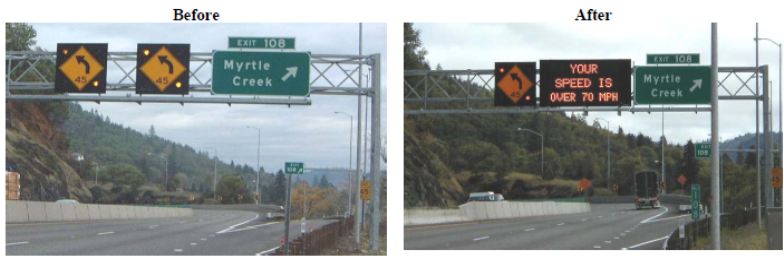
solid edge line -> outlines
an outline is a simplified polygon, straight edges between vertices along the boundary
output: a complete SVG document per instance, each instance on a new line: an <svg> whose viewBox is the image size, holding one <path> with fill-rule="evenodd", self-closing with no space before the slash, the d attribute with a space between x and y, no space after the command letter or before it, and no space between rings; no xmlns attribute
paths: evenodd
<svg viewBox="0 0 784 258"><path fill-rule="evenodd" d="M6 244L7 248L9 246L22 245L27 244L30 242L28 241L23 241L23 242L8 243Z"/></svg>
<svg viewBox="0 0 784 258"><path fill-rule="evenodd" d="M280 248L280 246L278 246L273 248L272 248L268 250L260 252L255 254L257 256L262 256L267 255L267 254Z"/></svg>
<svg viewBox="0 0 784 258"><path fill-rule="evenodd" d="M97 235L104 235L113 234L116 232L103 232L101 233L97 233Z"/></svg>
<svg viewBox="0 0 784 258"><path fill-rule="evenodd" d="M488 236L482 236L484 237L474 238L473 241L485 240L491 238Z"/></svg>
<svg viewBox="0 0 784 258"><path fill-rule="evenodd" d="M238 226L248 223L258 218L259 216L259 214L255 214L257 215L252 219L233 225L225 229L215 233L216 234L221 234L226 233L226 232L231 230Z"/></svg>
<svg viewBox="0 0 784 258"><path fill-rule="evenodd" d="M668 235L666 236L652 240L637 244L638 245L635 245L627 247L627 249L633 249L650 243L662 240L670 237Z"/></svg>
<svg viewBox="0 0 784 258"><path fill-rule="evenodd" d="M663 215L669 211L667 207L662 207L666 210L659 214L646 219L640 222L640 224L644 224L649 222L654 219Z"/></svg>

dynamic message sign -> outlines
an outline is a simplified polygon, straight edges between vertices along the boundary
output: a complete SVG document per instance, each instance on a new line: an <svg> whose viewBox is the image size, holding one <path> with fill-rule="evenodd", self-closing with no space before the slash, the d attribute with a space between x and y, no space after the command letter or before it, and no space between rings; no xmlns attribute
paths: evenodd
<svg viewBox="0 0 784 258"><path fill-rule="evenodd" d="M535 62L517 62L513 63L509 62L496 62L494 73L495 83L494 106L536 106L536 92L535 88L536 70L536 66Z"/></svg>
<svg viewBox="0 0 784 258"><path fill-rule="evenodd" d="M310 74L311 58L308 52L262 52L240 51L215 51L213 55L213 72L212 93L217 94L248 95L271 95L294 96L306 96L310 94Z"/></svg>
<svg viewBox="0 0 784 258"><path fill-rule="evenodd" d="M710 104L711 100L711 86L712 82L710 66L646 66L635 68L635 104Z"/></svg>
<svg viewBox="0 0 784 258"><path fill-rule="evenodd" d="M265 49L280 49L295 50L295 38L262 37L229 37L229 48L242 48Z"/></svg>
<svg viewBox="0 0 784 258"><path fill-rule="evenodd" d="M108 49L108 44L58 44L57 48L56 65L57 69L55 77L55 91L58 93L106 93L106 73Z"/></svg>
<svg viewBox="0 0 784 258"><path fill-rule="evenodd" d="M137 64L138 70L136 73L136 85L135 89L137 94L170 94L187 95L189 92L189 82L190 44L137 44Z"/></svg>
<svg viewBox="0 0 784 258"><path fill-rule="evenodd" d="M631 59L621 60L540 60L540 106L556 107L561 106L631 106Z"/></svg>
<svg viewBox="0 0 784 258"><path fill-rule="evenodd" d="M700 64L700 54L647 54L647 64Z"/></svg>

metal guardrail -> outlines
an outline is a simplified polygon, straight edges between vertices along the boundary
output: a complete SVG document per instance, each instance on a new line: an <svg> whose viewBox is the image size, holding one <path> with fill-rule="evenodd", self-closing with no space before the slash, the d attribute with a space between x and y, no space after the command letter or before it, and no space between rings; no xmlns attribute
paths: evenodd
<svg viewBox="0 0 784 258"><path fill-rule="evenodd" d="M351 217L334 222L302 235L298 238L293 240L289 243L289 255L319 255L324 250L335 245L341 236L347 235L352 229L354 222L354 218L352 215ZM272 255L283 255L286 253L282 245L280 248L276 249Z"/></svg>

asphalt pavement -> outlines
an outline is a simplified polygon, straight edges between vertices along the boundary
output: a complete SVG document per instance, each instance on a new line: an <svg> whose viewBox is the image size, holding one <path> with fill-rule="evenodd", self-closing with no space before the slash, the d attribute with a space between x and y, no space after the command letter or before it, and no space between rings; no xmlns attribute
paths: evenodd
<svg viewBox="0 0 784 258"><path fill-rule="evenodd" d="M284 229L284 223L264 221L258 213L244 211L199 210L194 210L194 216L190 217L87 222L57 223L6 224L6 255L253 255L274 249L280 245ZM292 221L290 234L292 240L300 234L300 222ZM323 220L307 221L314 229L332 222Z"/></svg>
<svg viewBox="0 0 784 258"><path fill-rule="evenodd" d="M660 209L650 209L636 210L633 203L627 204L592 204L590 213L533 217L492 221L412 227L406 228L404 235L404 249L409 250L440 250L445 249L490 250L608 250L633 249L661 249L667 236L678 227L678 219L690 220L690 214L678 214L677 205L663 204Z"/></svg>

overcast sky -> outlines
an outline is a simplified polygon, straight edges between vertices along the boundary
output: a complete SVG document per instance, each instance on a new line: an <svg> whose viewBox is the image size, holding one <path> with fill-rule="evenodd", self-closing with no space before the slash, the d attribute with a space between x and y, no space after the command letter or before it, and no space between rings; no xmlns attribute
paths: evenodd
<svg viewBox="0 0 784 258"><path fill-rule="evenodd" d="M333 112L346 112L354 117L354 128L357 124L357 96L312 95L312 106L231 105L211 104L156 104L106 103L98 104L87 102L79 103L87 110L96 109L101 113L110 117L111 121L145 133L154 125L157 135L205 151L208 146L216 147L222 161L256 166L258 131L245 126L261 127L260 163L268 172L282 169L285 161L303 161L306 167L347 167L349 162L349 139L350 119L344 115L338 115ZM57 43L108 43L109 51L136 52L136 43L191 43L191 52L208 52L228 49L228 36L283 37L296 37L296 51L309 51L314 54L335 54L356 55L359 50L359 27L358 23L322 24L306 24L200 23L196 24L176 23L146 24L116 23L108 24L32 24L38 34L37 45L49 51L56 50ZM363 54L380 53L386 61L386 24L363 24ZM382 135L386 136L386 63L382 64ZM117 82L123 73L109 60L108 67L108 83ZM335 66L329 74L328 80L338 83L346 77ZM212 67L207 64L197 75L204 81L210 78ZM126 71L133 67L134 62L120 63ZM192 70L202 63L194 62L190 65ZM315 86L328 86L320 79ZM311 70L311 80L317 76L316 70ZM356 147L356 128L354 130L354 147ZM352 70L355 66L349 65L342 68ZM368 67L364 66L364 75L368 74ZM194 93L198 96L206 96L205 93ZM356 159L356 149L351 153ZM325 64L318 67L324 71ZM387 165L382 163L382 171Z"/></svg>
<svg viewBox="0 0 784 258"><path fill-rule="evenodd" d="M527 23L501 24L481 23L477 24L415 23L414 27L421 30L421 39L428 52L427 59L433 68L440 63L444 70L493 69L494 62L535 61L542 59L631 59L635 65L646 65L646 53L700 53L701 65L710 65L711 24L707 23L668 24L660 23L635 24L631 23ZM718 23L719 66L755 66L755 23ZM670 143L684 143L690 139L706 140L710 132L710 113L664 113L664 133ZM721 100L720 105L720 137L727 140L746 133L755 131L755 109L753 101ZM585 121L592 124L596 117L609 120L611 129L617 133L619 124L627 134L641 132L657 141L662 132L662 113L622 113L621 117L614 112L591 112ZM768 64L775 98L773 104L773 131L779 131L779 92L778 88L779 54L777 47L769 42L760 42L760 65ZM774 25L762 23L759 27L760 38L769 37L778 42L782 41ZM733 76L727 79L729 91L735 92L742 84ZM749 78L750 74L739 74L745 80ZM727 74L720 72L719 79L723 79ZM754 79L749 84L754 90ZM762 131L762 120L760 115L760 131ZM606 122L601 122L602 126L606 128ZM722 90L721 95L728 95Z"/></svg>

